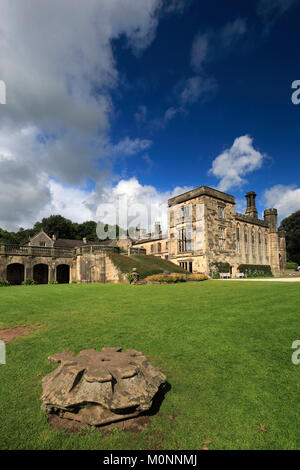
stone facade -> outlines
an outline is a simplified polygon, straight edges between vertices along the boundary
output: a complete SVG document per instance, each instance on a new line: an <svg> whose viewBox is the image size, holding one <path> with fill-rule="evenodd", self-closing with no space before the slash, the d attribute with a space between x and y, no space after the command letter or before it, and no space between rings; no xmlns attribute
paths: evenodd
<svg viewBox="0 0 300 470"><path fill-rule="evenodd" d="M235 213L235 200L233 196L205 186L195 189L168 200L169 221L168 234L163 234L157 222L154 235L134 242L130 239L112 240L96 243L84 240L56 239L55 236L50 237L43 231L33 237L23 246L0 246L0 280L7 280L13 284L18 284L29 279L33 279L40 284L56 281L61 283L74 282L90 283L97 282L122 282L126 277L113 265L108 253L126 252L128 256L145 254L167 259L193 273L211 274L213 264L220 262L229 263L232 276L236 274L240 264L263 265L270 265L275 276L284 274L286 266L285 232L278 228L277 209L265 209L263 220L259 219L255 203L256 194L252 191L246 194L247 204L246 214Z"/></svg>
<svg viewBox="0 0 300 470"><path fill-rule="evenodd" d="M12 284L19 284L29 279L33 279L39 284L45 284L54 281L61 283L82 282L82 283L105 282L119 282L124 280L124 276L113 264L109 256L110 251L119 253L120 248L98 243L100 244L87 244L83 246L75 248L59 248L29 245L23 246L18 246L0 245L0 280L7 280ZM40 236L44 239L43 235Z"/></svg>
<svg viewBox="0 0 300 470"><path fill-rule="evenodd" d="M273 209L264 210L264 220L258 218L255 202L256 194L252 191L246 194L247 205L246 214L239 214L235 212L235 200L233 196L205 186L195 189L168 200L169 212L169 236L138 241L133 245L145 248L147 253L166 258L192 272L210 274L213 263L220 262L229 263L232 276L238 272L238 266L242 264L263 265L270 265L274 275L284 274L286 265L285 233L278 229L277 210Z"/></svg>

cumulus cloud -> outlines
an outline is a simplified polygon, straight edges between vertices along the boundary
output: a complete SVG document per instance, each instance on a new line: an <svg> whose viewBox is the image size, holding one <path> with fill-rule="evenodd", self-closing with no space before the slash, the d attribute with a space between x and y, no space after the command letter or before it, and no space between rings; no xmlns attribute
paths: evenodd
<svg viewBox="0 0 300 470"><path fill-rule="evenodd" d="M167 221L167 203L168 199L191 189L187 187L177 187L169 191L160 191L152 185L141 185L135 177L129 179L120 181L115 185L109 188L105 188L101 194L95 195L96 219L103 222L105 221L111 225L118 224L123 228L140 226L148 231L153 231L154 222L160 221L163 231L166 231L168 226Z"/></svg>
<svg viewBox="0 0 300 470"><path fill-rule="evenodd" d="M141 53L154 38L162 5L161 0L122 0L122 9L119 0L65 0L18 2L18 6L9 0L1 0L1 46L0 50L1 76L7 87L6 105L2 105L0 120L1 155L0 160L0 198L2 202L0 209L0 226L12 228L36 218L42 206L51 205L54 195L50 181L53 176L64 187L78 185L83 187L87 178L94 180L96 184L101 184L111 169L115 158L122 153L126 156L149 149L150 141L129 136L114 145L110 140L110 123L115 111L110 93L119 85L119 75L112 48L112 40L122 37L135 54Z"/></svg>
<svg viewBox="0 0 300 470"><path fill-rule="evenodd" d="M292 214L292 213L300 210L300 188L292 185L288 186L279 184L272 187L266 190L264 194L264 200L267 207L273 208L273 207L277 208L278 212L280 218L286 217Z"/></svg>
<svg viewBox="0 0 300 470"><path fill-rule="evenodd" d="M254 148L253 143L253 139L248 134L235 139L231 148L227 149L213 160L212 167L208 172L220 180L218 187L221 191L226 191L233 187L237 187L247 182L244 176L258 169L262 166L265 157L266 156Z"/></svg>
<svg viewBox="0 0 300 470"><path fill-rule="evenodd" d="M169 191L160 191L152 185L143 185L135 178L121 180L116 184L103 187L101 191L97 190L88 192L78 188L65 186L54 180L49 181L48 188L51 194L51 203L47 206L42 208L39 213L39 219L48 215L58 213L72 220L80 223L89 220L94 220L98 222L103 222L113 225L117 224L125 229L132 227L140 226L148 231L153 231L154 222L160 221L164 231L167 231L167 201L169 198L189 190L189 187L177 187Z"/></svg>

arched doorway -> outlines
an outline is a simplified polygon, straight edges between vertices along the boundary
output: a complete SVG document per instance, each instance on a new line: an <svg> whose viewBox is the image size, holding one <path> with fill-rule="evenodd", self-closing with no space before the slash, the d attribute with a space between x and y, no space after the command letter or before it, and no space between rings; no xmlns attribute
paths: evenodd
<svg viewBox="0 0 300 470"><path fill-rule="evenodd" d="M69 283L70 281L70 269L69 265L61 264L62 265L58 265L56 271L56 279L58 283Z"/></svg>
<svg viewBox="0 0 300 470"><path fill-rule="evenodd" d="M48 265L44 264L38 264L33 267L33 277L34 281L38 284L47 284L48 282Z"/></svg>
<svg viewBox="0 0 300 470"><path fill-rule="evenodd" d="M20 285L24 280L24 265L19 263L14 263L7 266L7 281L12 285Z"/></svg>

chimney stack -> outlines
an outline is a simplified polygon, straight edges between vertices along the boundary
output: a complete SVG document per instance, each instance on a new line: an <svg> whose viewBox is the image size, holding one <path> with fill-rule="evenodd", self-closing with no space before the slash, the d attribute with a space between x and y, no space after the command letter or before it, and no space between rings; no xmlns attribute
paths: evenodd
<svg viewBox="0 0 300 470"><path fill-rule="evenodd" d="M82 240L84 244L87 244L87 240L85 236Z"/></svg>
<svg viewBox="0 0 300 470"><path fill-rule="evenodd" d="M258 213L257 211L255 202L256 194L254 191L251 191L246 194L247 204L246 215L253 218L257 219L258 217Z"/></svg>
<svg viewBox="0 0 300 470"><path fill-rule="evenodd" d="M55 241L56 241L56 236L54 233L52 236L52 240Z"/></svg>

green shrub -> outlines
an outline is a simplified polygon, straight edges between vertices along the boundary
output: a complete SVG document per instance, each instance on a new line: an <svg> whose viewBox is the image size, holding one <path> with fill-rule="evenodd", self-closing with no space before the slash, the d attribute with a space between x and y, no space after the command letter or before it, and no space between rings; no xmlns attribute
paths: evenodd
<svg viewBox="0 0 300 470"><path fill-rule="evenodd" d="M10 286L10 283L6 280L0 280L0 287L6 287Z"/></svg>
<svg viewBox="0 0 300 470"><path fill-rule="evenodd" d="M22 285L30 286L32 285L36 285L36 282L32 279L29 278L22 282Z"/></svg>
<svg viewBox="0 0 300 470"><path fill-rule="evenodd" d="M292 261L288 261L286 264L286 268L290 270L296 270L296 269L298 265L298 263Z"/></svg>
<svg viewBox="0 0 300 470"><path fill-rule="evenodd" d="M58 284L58 281L54 280L52 280L48 283L53 285L54 284Z"/></svg>
<svg viewBox="0 0 300 470"><path fill-rule="evenodd" d="M133 277L132 274L127 274L127 276L126 276L129 283L131 283L133 281Z"/></svg>
<svg viewBox="0 0 300 470"><path fill-rule="evenodd" d="M210 274L213 278L217 278L221 277L218 275L221 273L225 273L230 272L230 264L227 262L215 262L210 264Z"/></svg>
<svg viewBox="0 0 300 470"><path fill-rule="evenodd" d="M261 265L241 264L243 265L239 265L238 270L240 273L244 273L246 277L273 277L270 265Z"/></svg>

